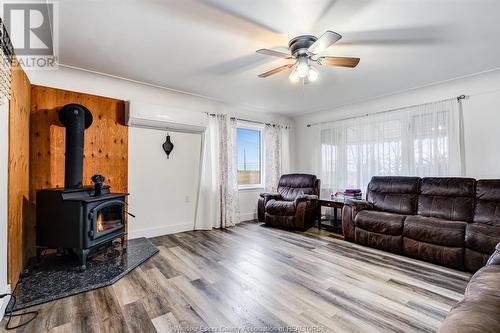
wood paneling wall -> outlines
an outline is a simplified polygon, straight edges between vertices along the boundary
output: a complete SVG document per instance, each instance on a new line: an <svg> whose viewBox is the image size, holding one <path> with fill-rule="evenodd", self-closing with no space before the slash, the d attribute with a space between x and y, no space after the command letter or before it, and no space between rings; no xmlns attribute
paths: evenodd
<svg viewBox="0 0 500 333"><path fill-rule="evenodd" d="M33 85L31 91L31 110L29 143L30 141L30 205L31 209L29 231L30 256L34 254L35 238L34 239L35 222L34 218L36 191L43 188L64 187L64 179L65 129L59 122L57 111L63 106L70 103L77 103L85 106L93 113L93 124L85 132L84 163L84 170L83 181L84 185L91 185L91 176L95 174L103 174L106 178L106 183L110 185L113 192L128 192L128 127L124 126L125 108L125 101L53 88Z"/></svg>
<svg viewBox="0 0 500 333"><path fill-rule="evenodd" d="M9 151L8 174L8 280L13 288L17 282L20 274L24 267L26 256L25 246L26 242L26 235L25 231L28 220L29 180L29 153L30 99L31 90L30 83L26 75L20 66L16 62L12 68L12 90L9 108Z"/></svg>

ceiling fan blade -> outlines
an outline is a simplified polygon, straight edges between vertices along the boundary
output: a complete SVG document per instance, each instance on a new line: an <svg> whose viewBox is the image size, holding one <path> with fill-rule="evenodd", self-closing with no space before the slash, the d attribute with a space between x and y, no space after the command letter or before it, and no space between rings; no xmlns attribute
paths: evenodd
<svg viewBox="0 0 500 333"><path fill-rule="evenodd" d="M335 32L331 31L328 30L313 43L308 49L308 51L312 53L317 54L325 50L336 42L342 38L343 37L339 34Z"/></svg>
<svg viewBox="0 0 500 333"><path fill-rule="evenodd" d="M286 59L291 59L292 57L291 55L286 53L272 50L268 49L260 49L255 52L266 55L278 57Z"/></svg>
<svg viewBox="0 0 500 333"><path fill-rule="evenodd" d="M361 58L344 57L322 56L317 59L317 62L321 65L335 66L344 67L348 67L353 68L357 66Z"/></svg>
<svg viewBox="0 0 500 333"><path fill-rule="evenodd" d="M261 78L265 78L267 77L275 74L286 70L292 67L294 65L292 64L287 64L273 69L269 71L260 74L257 76Z"/></svg>

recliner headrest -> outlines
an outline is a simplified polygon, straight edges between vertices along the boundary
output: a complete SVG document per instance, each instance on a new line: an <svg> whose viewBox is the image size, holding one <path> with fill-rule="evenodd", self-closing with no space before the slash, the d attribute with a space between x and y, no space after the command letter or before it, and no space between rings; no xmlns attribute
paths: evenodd
<svg viewBox="0 0 500 333"><path fill-rule="evenodd" d="M476 190L476 198L479 200L483 200L500 202L500 179L491 179L487 180L478 180Z"/></svg>
<svg viewBox="0 0 500 333"><path fill-rule="evenodd" d="M372 191L377 192L393 193L404 194L415 194L418 192L420 177L390 176L373 176L368 186L368 192Z"/></svg>
<svg viewBox="0 0 500 333"><path fill-rule="evenodd" d="M421 188L420 193L423 195L427 195L436 196L473 197L475 193L475 179L469 178L443 177L427 177L421 179Z"/></svg>
<svg viewBox="0 0 500 333"><path fill-rule="evenodd" d="M278 187L282 187L303 188L310 188L314 187L317 179L316 175L306 174L301 174L297 173L295 174L288 174L282 175L279 181Z"/></svg>

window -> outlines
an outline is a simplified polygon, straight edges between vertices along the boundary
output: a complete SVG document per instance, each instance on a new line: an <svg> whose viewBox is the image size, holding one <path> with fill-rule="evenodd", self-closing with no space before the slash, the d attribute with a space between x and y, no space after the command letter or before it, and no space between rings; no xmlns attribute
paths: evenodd
<svg viewBox="0 0 500 333"><path fill-rule="evenodd" d="M438 170L438 173L444 174L448 171L449 149L449 126L448 121L449 115L449 111L445 110L438 112L412 116L411 122L414 150L414 162L417 175L432 175L432 170Z"/></svg>
<svg viewBox="0 0 500 333"><path fill-rule="evenodd" d="M402 110L333 122L321 129L321 151L320 178L322 182L322 196L349 188L360 188L364 192L372 176L386 176L393 175L426 177L431 176L460 176L462 170L460 116L456 99L408 108Z"/></svg>
<svg viewBox="0 0 500 333"><path fill-rule="evenodd" d="M237 128L237 167L238 184L239 188L250 188L263 187L262 146L262 128L258 126L254 126L245 124L239 124Z"/></svg>

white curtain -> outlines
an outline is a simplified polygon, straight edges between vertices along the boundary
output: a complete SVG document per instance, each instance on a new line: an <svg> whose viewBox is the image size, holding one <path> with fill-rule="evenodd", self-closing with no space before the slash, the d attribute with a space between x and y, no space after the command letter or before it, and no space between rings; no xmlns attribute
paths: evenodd
<svg viewBox="0 0 500 333"><path fill-rule="evenodd" d="M266 124L263 132L264 152L265 158L264 163L265 169L264 174L265 184L265 192L276 192L280 176L290 172L290 142L289 127L287 126L271 124Z"/></svg>
<svg viewBox="0 0 500 333"><path fill-rule="evenodd" d="M237 175L237 158L236 135L236 120L233 118L229 118L226 116L224 120L220 121L220 127L225 128L220 143L220 150L223 152L220 156L220 164L221 166L219 171L221 194L221 220L220 227L223 228L233 226L239 222L238 192Z"/></svg>
<svg viewBox="0 0 500 333"><path fill-rule="evenodd" d="M286 174L290 173L291 169L291 160L290 137L290 127L288 126L281 126L281 174Z"/></svg>
<svg viewBox="0 0 500 333"><path fill-rule="evenodd" d="M201 160L200 185L196 212L194 230L206 230L214 228L224 228L238 223L238 199L236 157L236 146L235 142L236 134L236 129L235 120L230 118L224 114L220 114L213 116L208 116L208 123L207 128L203 136L203 152Z"/></svg>
<svg viewBox="0 0 500 333"><path fill-rule="evenodd" d="M333 122L315 126L319 134L317 138L320 156L318 169L322 183L322 196L349 188L360 188L364 192L372 176L379 175L446 176L459 176L464 173L461 142L461 109L456 99L442 101L415 106L393 111Z"/></svg>
<svg viewBox="0 0 500 333"><path fill-rule="evenodd" d="M277 189L277 185L279 180L281 169L281 135L280 126L267 124L266 125L263 132L264 152L265 157L264 164L264 175L265 181L264 183L266 192L275 192Z"/></svg>

